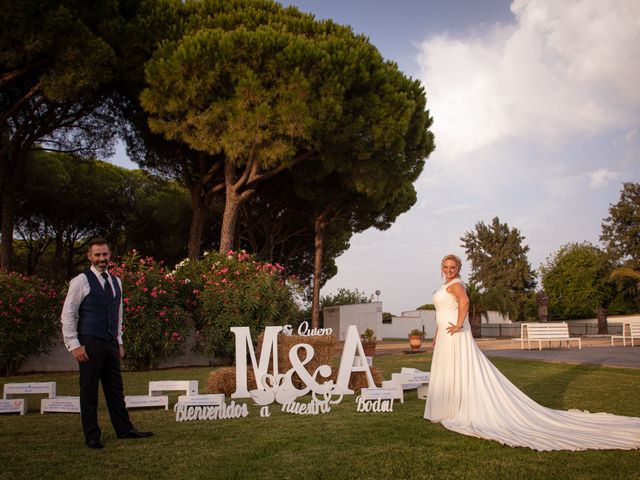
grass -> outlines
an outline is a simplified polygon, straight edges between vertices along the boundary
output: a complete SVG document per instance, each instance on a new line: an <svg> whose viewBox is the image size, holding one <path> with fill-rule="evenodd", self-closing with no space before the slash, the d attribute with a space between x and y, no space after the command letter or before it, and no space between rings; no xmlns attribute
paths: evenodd
<svg viewBox="0 0 640 480"><path fill-rule="evenodd" d="M141 429L155 431L155 437L139 440L116 440L105 407L101 403L100 418L106 449L94 452L84 446L79 417L72 414L39 414L39 399L30 395L30 411L26 416L0 415L0 479L114 478L228 479L245 478L268 479L482 479L640 479L640 451L537 452L529 449L505 447L495 442L459 435L422 419L424 404L414 392L406 392L404 404L395 402L393 414L356 414L354 397L347 397L328 414L315 416L288 415L271 406L271 418L260 418L258 406L250 406L250 414L247 418L221 421L176 422L173 411L153 409L131 411L132 420ZM495 365L528 395L543 405L561 409L575 408L634 416L640 415L640 370L568 365L494 358ZM138 373L128 372L124 375L126 394L146 394L148 381L167 379L197 379L203 392L210 368L189 368ZM384 372L386 378L404 366L428 369L429 354L376 356L374 364ZM77 395L77 374L40 374L5 378L2 382L56 381L58 395Z"/></svg>

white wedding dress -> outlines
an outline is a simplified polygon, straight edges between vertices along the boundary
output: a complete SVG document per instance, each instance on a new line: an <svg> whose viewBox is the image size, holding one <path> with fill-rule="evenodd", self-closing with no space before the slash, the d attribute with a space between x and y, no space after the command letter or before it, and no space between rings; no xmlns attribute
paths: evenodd
<svg viewBox="0 0 640 480"><path fill-rule="evenodd" d="M455 282L463 282L458 278L441 287L434 293L433 302L436 308L436 319L438 330L432 362L429 388L424 417L433 422L439 422L448 429L463 434L496 441L511 446L521 446L539 450L629 449L640 448L640 418L620 416L604 413L592 413L575 410L563 411L547 408L536 403L517 388L490 362L477 346L472 336L468 319L462 329L452 335L446 332L449 322L456 325L458 310L456 298L445 290Z"/></svg>

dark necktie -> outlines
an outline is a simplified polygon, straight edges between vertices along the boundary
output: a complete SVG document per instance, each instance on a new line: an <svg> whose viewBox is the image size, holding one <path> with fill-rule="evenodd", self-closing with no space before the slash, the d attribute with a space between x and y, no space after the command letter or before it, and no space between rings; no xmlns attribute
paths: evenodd
<svg viewBox="0 0 640 480"><path fill-rule="evenodd" d="M106 272L102 272L101 275L104 278L105 282L104 289L110 299L114 297L113 291L110 284L108 280L109 276Z"/></svg>

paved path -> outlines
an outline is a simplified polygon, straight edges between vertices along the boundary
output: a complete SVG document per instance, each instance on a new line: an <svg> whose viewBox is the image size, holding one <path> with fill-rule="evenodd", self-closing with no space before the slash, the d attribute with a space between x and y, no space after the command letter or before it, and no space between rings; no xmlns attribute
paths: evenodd
<svg viewBox="0 0 640 480"><path fill-rule="evenodd" d="M630 347L593 346L593 347L574 348L561 350L557 348L539 350L535 349L527 350L514 349L494 350L484 352L491 357L497 356L518 359L534 360L561 363L602 365L603 366L617 367L640 368L640 346Z"/></svg>
<svg viewBox="0 0 640 480"><path fill-rule="evenodd" d="M540 351L532 346L531 350L521 349L519 342L513 342L509 339L479 339L477 342L482 351L488 356L562 363L599 365L613 367L640 368L640 345L624 347L616 340L616 346L610 347L610 337L582 337L582 349L578 349L573 343L570 349L565 347L559 348L556 341L551 348L547 345ZM395 354L409 351L408 342L397 342L380 342L376 351L376 355ZM431 341L423 342L422 352L432 352Z"/></svg>

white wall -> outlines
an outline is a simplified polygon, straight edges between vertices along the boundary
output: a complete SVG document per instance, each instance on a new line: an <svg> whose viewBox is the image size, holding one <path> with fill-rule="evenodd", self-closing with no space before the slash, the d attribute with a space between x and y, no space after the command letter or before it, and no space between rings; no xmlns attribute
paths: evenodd
<svg viewBox="0 0 640 480"><path fill-rule="evenodd" d="M495 311L490 311L486 313L488 314L488 319L482 318L481 323L487 323L491 324L502 323L514 323L510 319L508 314L503 316L499 313Z"/></svg>
<svg viewBox="0 0 640 480"><path fill-rule="evenodd" d="M637 315L622 315L608 316L606 321L610 324L621 324L625 322L640 323L640 315L636 314ZM596 318L591 319L584 319L568 320L564 320L564 321L580 323L598 323Z"/></svg>
<svg viewBox="0 0 640 480"><path fill-rule="evenodd" d="M34 355L27 357L18 371L22 373L33 372L45 372L78 371L78 363L68 351L63 342L61 331L57 333L52 346L48 353L38 356ZM188 366L206 366L216 362L214 360L195 353L191 350L195 344L195 329L191 328L186 336L185 351L183 354L175 358L163 360L159 362L158 368L170 368Z"/></svg>
<svg viewBox="0 0 640 480"><path fill-rule="evenodd" d="M373 330L378 340L384 339L382 327L382 302L372 302L360 304L328 307L323 310L324 328L332 328L339 341L343 341L346 335L347 327L351 325L355 325L360 333L369 328Z"/></svg>
<svg viewBox="0 0 640 480"><path fill-rule="evenodd" d="M436 329L435 311L431 310L413 310L404 312L399 316L393 316L391 324L383 324L382 329L384 338L406 338L411 330L416 329L422 330L427 338L434 338ZM502 324L512 324L513 322L509 319L508 315L504 317L494 310L488 313L488 322L483 318L481 323Z"/></svg>
<svg viewBox="0 0 640 480"><path fill-rule="evenodd" d="M414 310L410 311L402 312L401 316L396 316L392 317L392 323L388 324L382 324L383 338L407 338L410 331L414 329L422 330L427 338L434 338L436 328L435 315L435 311L431 310Z"/></svg>

